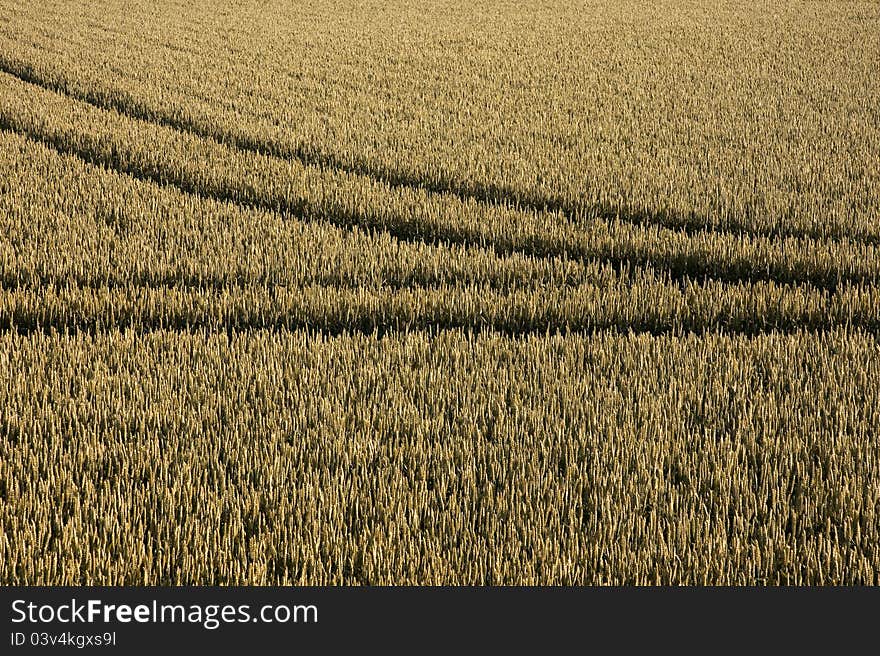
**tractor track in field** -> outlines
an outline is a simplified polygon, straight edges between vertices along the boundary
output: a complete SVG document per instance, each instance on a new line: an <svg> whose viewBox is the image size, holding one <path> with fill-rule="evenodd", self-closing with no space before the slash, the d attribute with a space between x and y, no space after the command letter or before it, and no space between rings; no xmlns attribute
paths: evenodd
<svg viewBox="0 0 880 656"><path fill-rule="evenodd" d="M586 286L583 298L575 290L569 293L520 291L512 294L496 294L477 288L430 288L412 287L400 290L329 285L310 285L275 288L229 286L220 289L129 285L125 286L65 287L50 286L0 292L0 331L28 333L47 331L100 333L107 330L146 329L229 331L314 329L325 333L430 330L490 331L515 336L551 333L593 334L606 331L644 333L653 335L723 333L753 335L768 333L825 332L843 327L873 334L880 331L880 315L865 309L853 311L846 296L835 298L821 297L800 308L784 298L756 299L732 297L707 307L704 293L690 297L646 286L631 294L625 289L608 292L596 286ZM669 300L669 305L656 310L643 301L655 294Z"/></svg>
<svg viewBox="0 0 880 656"><path fill-rule="evenodd" d="M180 317L107 321L102 317L81 316L60 321L42 322L34 317L20 318L12 322L6 318L0 319L0 333L11 333L23 336L61 334L69 335L84 334L95 336L112 332L134 331L139 334L158 332L175 332L193 334L202 334L268 332L272 333L302 331L333 337L350 334L374 335L381 337L418 332L432 334L459 332L476 335L497 334L512 338L526 338L532 336L626 334L675 337L717 335L737 336L752 338L769 335L789 335L808 334L820 336L835 333L841 330L880 337L880 325L864 326L853 324L806 325L796 324L773 325L759 321L729 327L721 323L699 327L672 325L597 322L589 326L549 324L518 325L503 323L488 323L452 321L441 324L430 320L388 321L373 317L345 323L285 317L269 321L204 321Z"/></svg>

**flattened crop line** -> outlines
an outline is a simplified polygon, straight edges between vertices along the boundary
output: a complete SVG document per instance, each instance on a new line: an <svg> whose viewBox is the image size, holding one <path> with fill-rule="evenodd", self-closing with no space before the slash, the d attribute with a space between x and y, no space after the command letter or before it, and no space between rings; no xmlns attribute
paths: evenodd
<svg viewBox="0 0 880 656"><path fill-rule="evenodd" d="M519 322L514 320L491 321L478 317L452 317L440 321L427 316L408 318L362 315L343 321L321 317L283 316L263 319L250 317L194 318L176 314L167 317L107 316L81 314L45 319L33 313L17 312L12 316L0 316L0 333L13 333L26 336L57 333L69 335L98 335L116 331L133 331L144 334L161 331L209 334L226 333L230 335L258 332L282 333L303 331L330 336L353 334L377 335L381 337L419 332L434 334L457 332L476 334L497 334L515 338L525 338L530 336L624 334L649 335L653 337L721 334L731 336L757 337L762 335L829 334L842 329L867 335L880 336L880 326L872 323L866 324L817 321L809 323L788 322L773 324L755 316L751 320L677 323L646 318L631 322L616 318L579 323L556 323L544 321Z"/></svg>
<svg viewBox="0 0 880 656"><path fill-rule="evenodd" d="M880 245L880 233L849 233L838 227L828 230L796 228L776 225L763 227L739 223L728 227L714 226L708 218L694 213L637 209L631 206L615 207L608 205L580 205L558 197L543 196L488 182L470 182L448 178L429 180L395 168L377 166L365 160L347 161L331 153L322 152L312 148L281 143L230 130L219 132L217 127L184 115L168 113L151 106L125 92L109 92L82 88L60 77L52 78L28 63L0 54L0 71L12 76L23 82L70 97L99 109L115 111L123 115L205 139L245 152L298 162L304 165L363 177L382 183L391 188L417 190L454 197L463 202L469 201L511 207L528 212L559 212L571 218L582 216L616 220L634 225L655 225L693 234L712 232L734 236L752 236L776 239L796 238Z"/></svg>
<svg viewBox="0 0 880 656"><path fill-rule="evenodd" d="M319 273L307 281L262 280L258 277L202 275L186 272L163 272L156 274L140 274L130 278L86 274L47 276L17 275L13 272L0 273L0 291L35 290L51 290L58 291L68 288L88 290L167 289L194 291L224 292L252 289L270 290L285 289L302 284L325 286L329 288L357 290L362 289L400 291L414 289L437 290L452 287L456 281L423 271L396 272L369 283L341 280L332 273ZM466 286L478 284L482 288L495 292L507 293L524 290L540 290L543 286L543 281L537 278L524 282L491 278L484 280L465 280L461 282ZM577 280L566 280L554 285L554 289L573 288L583 283Z"/></svg>

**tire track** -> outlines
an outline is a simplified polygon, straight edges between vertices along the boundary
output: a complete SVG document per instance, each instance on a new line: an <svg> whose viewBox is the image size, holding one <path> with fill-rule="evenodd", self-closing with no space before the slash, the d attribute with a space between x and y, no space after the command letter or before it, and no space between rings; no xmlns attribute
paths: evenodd
<svg viewBox="0 0 880 656"><path fill-rule="evenodd" d="M314 329L336 335L345 332L408 332L414 330L451 330L486 331L517 336L550 333L636 332L655 335L689 333L724 333L754 335L771 332L827 331L843 327L875 333L880 329L880 306L877 295L854 289L833 297L826 294L805 295L777 289L749 290L718 295L717 290L692 287L685 292L656 283L608 290L591 284L575 290L526 291L500 295L479 287L434 289L411 287L403 290L355 288L318 285L281 288L231 287L215 290L174 287L147 287L43 288L0 292L0 330L26 333L48 331L96 333L114 329L239 331L263 329L280 330Z"/></svg>
<svg viewBox="0 0 880 656"><path fill-rule="evenodd" d="M335 288L401 291L416 288L428 290L444 289L455 286L478 287L494 292L536 291L546 287L546 281L536 278L518 280L498 275L484 280L455 278L451 275L420 270L410 272L392 271L375 280L360 281L351 276L319 273L308 279L288 280L248 274L218 275L214 274L204 275L193 272L171 270L152 274L138 273L129 278L115 273L110 275L69 273L52 274L8 271L0 274L0 291L57 290L71 288L95 290L158 289L199 290L219 292L256 288L270 290L315 285ZM603 284L602 276L592 276L586 271L584 277L573 277L554 282L554 289L570 289L586 284Z"/></svg>
<svg viewBox="0 0 880 656"><path fill-rule="evenodd" d="M24 336L60 334L69 335L98 335L132 330L141 335L156 332L245 334L255 332L306 332L334 337L351 334L375 335L380 337L421 332L434 335L456 331L473 334L497 334L513 338L577 335L625 334L682 337L690 335L703 336L714 334L752 338L768 335L794 335L799 334L826 335L843 329L880 338L880 328L876 325L843 324L815 325L789 324L775 325L759 322L729 326L722 323L695 327L689 326L656 324L645 322L639 324L595 323L588 325L557 325L536 323L528 325L450 321L443 324L422 320L402 322L377 318L367 318L344 324L286 317L275 321L249 322L237 321L209 322L173 317L160 320L132 320L108 321L101 317L80 317L46 323L34 317L21 317L13 322L0 318L0 333L12 333Z"/></svg>
<svg viewBox="0 0 880 656"><path fill-rule="evenodd" d="M752 338L766 335L831 334L843 329L853 332L880 337L880 326L853 324L786 324L776 325L759 321L737 325L716 324L700 326L674 325L646 322L637 324L605 323L598 322L588 325L559 325L535 323L527 325L500 323L449 321L442 324L425 320L403 322L383 318L367 317L348 323L323 322L319 319L309 320L287 317L272 321L239 321L209 322L173 317L156 320L139 319L108 321L101 317L80 316L66 321L41 322L38 318L24 316L11 321L6 318L0 319L0 333L12 333L24 336L60 334L69 335L85 334L94 336L115 331L133 331L142 335L156 332L243 334L255 332L306 332L334 337L350 334L376 335L380 337L421 332L434 335L455 331L473 334L497 334L513 338L577 335L624 334L683 337L688 335L703 336L714 334Z"/></svg>

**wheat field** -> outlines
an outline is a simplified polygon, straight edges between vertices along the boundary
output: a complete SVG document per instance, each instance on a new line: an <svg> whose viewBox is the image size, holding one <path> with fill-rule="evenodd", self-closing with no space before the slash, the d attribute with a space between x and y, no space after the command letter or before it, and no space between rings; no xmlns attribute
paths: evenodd
<svg viewBox="0 0 880 656"><path fill-rule="evenodd" d="M249 1L0 0L0 584L267 585L880 584L880 3L837 1L734 3L707 0L644 2Z"/></svg>

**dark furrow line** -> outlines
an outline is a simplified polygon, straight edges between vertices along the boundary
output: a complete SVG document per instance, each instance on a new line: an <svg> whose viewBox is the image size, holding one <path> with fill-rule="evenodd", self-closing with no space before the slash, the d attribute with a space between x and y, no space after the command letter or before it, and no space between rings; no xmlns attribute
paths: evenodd
<svg viewBox="0 0 880 656"><path fill-rule="evenodd" d="M703 325L645 320L634 323L615 321L558 324L536 321L531 322L462 320L454 318L440 322L426 317L410 320L388 317L363 317L347 322L322 321L318 318L287 317L264 321L200 321L182 317L172 317L146 320L138 319L108 321L94 317L79 317L64 321L41 322L37 317L0 318L0 333L15 333L23 336L60 334L65 335L98 335L131 330L138 334L166 331L192 334L201 333L213 334L224 333L231 335L255 332L277 333L302 331L336 337L351 334L384 336L421 332L433 335L457 331L474 334L497 334L513 338L525 338L531 336L578 335L590 336L607 333L665 336L710 335L714 334L750 337L773 334L828 334L842 329L880 337L880 323L853 323L814 321L805 323L788 322L775 325L761 320L734 323L714 322Z"/></svg>
<svg viewBox="0 0 880 656"><path fill-rule="evenodd" d="M507 292L523 290L541 290L546 284L546 280L538 278L524 281L499 276L482 280L469 280L417 271L410 274L396 272L391 275L364 282L348 279L343 276L317 275L310 280L286 281L239 275L220 276L214 275L205 276L187 272L170 272L159 274L126 277L76 274L66 275L25 274L9 271L0 274L0 291L19 291L36 290L59 291L67 289L122 291L130 289L165 289L220 292L255 289L270 290L319 286L354 290L359 289L401 291L417 288L430 291L453 287L460 289L472 287L495 292ZM553 289L570 289L585 284L602 285L603 281L567 279L554 281Z"/></svg>
<svg viewBox="0 0 880 656"><path fill-rule="evenodd" d="M580 261L592 261L609 266L619 274L638 268L648 268L679 284L712 280L729 283L775 282L779 284L810 285L818 289L834 292L842 285L874 284L874 276L834 270L803 272L792 272L782 263L757 269L753 263L705 259L698 254L687 255L674 259L643 252L620 253L612 247L603 249L567 244L539 235L531 235L526 243L511 243L467 229L441 224L426 225L413 218L395 216L391 221L377 213L357 212L340 207L326 208L303 201L288 204L280 200L269 202L254 195L245 197L246 191L234 193L227 189L207 188L195 181L166 170L147 169L75 143L21 125L0 112L0 128L41 144L61 154L73 156L92 166L122 174L143 182L174 188L183 193L201 199L234 204L240 207L280 213L304 222L317 221L347 229L357 227L371 233L383 232L400 241L438 246L457 246L480 249L499 255L518 255L541 259L559 258Z"/></svg>
<svg viewBox="0 0 880 656"><path fill-rule="evenodd" d="M379 167L365 160L348 161L334 154L301 145L296 146L262 139L239 132L217 132L202 122L190 117L158 111L125 92L105 92L79 89L69 83L44 76L32 65L0 55L0 70L24 82L80 101L102 110L112 110L133 119L151 123L215 142L245 152L296 161L304 165L368 178L398 189L422 190L429 193L451 196L463 202L471 201L508 207L530 212L559 212L571 218L582 217L616 220L633 225L660 226L692 234L710 231L735 237L754 236L775 239L796 238L880 245L880 234L851 234L836 226L830 230L797 228L777 224L764 227L741 224L725 227L713 225L709 217L679 211L638 209L630 205L616 207L610 204L579 205L559 196L544 196L505 185L486 182L471 182L445 177L430 180L392 167Z"/></svg>
<svg viewBox="0 0 880 656"><path fill-rule="evenodd" d="M590 332L607 329L664 334L679 331L698 333L721 331L754 334L771 331L824 330L844 326L872 331L880 328L880 314L869 306L848 309L847 299L824 294L811 299L800 309L784 302L744 296L720 300L719 306L705 306L705 298L698 294L691 299L684 295L665 312L647 306L630 309L625 295L601 296L603 287L589 284L585 291L601 294L592 304L579 305L577 293L561 297L532 295L503 294L490 300L480 295L489 291L479 285L455 288L411 286L366 288L358 285L219 285L214 289L201 284L191 287L176 285L103 284L92 280L88 286L56 284L23 288L25 295L16 299L15 295L0 304L0 330L36 330L43 326L71 332L96 332L103 328L153 326L186 329L201 327L211 330L284 329L315 327L334 333L341 331L461 329L488 330L513 335L546 332ZM445 294L455 291L476 294L466 297L476 304L463 311L460 304L444 302ZM650 286L636 289L636 297L646 299L654 295ZM416 299L437 291L422 307ZM600 301L604 298L614 309L608 311ZM140 295L147 291L149 303ZM170 304L163 301L170 292Z"/></svg>

